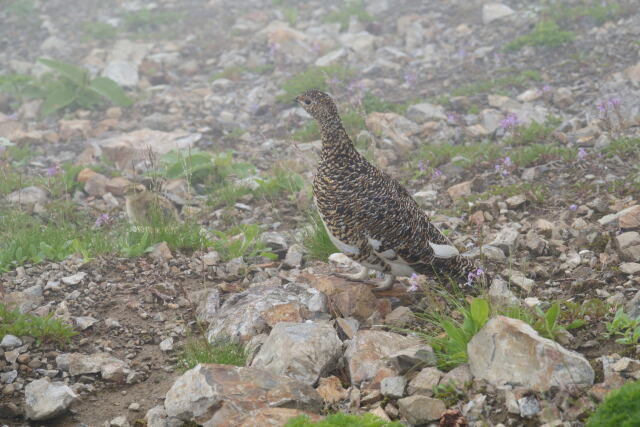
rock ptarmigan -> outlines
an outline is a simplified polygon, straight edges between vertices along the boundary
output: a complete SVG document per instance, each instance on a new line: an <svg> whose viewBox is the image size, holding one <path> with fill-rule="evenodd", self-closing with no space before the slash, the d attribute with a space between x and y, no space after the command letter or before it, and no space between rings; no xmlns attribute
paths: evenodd
<svg viewBox="0 0 640 427"><path fill-rule="evenodd" d="M309 90L296 97L296 101L318 122L322 140L322 148L320 161L313 185L314 200L331 239L339 250L363 266L362 272L346 276L354 280L366 280L370 269L380 271L386 275L384 280L375 290L386 290L392 287L396 276L409 276L413 274L440 275L466 279L476 274L476 268L471 260L461 256L458 250L438 228L433 225L404 187L397 181L368 162L355 148L343 126L335 104L329 95L317 90Z"/></svg>
<svg viewBox="0 0 640 427"><path fill-rule="evenodd" d="M155 225L177 221L179 217L177 209L170 200L161 195L151 191L141 184L128 186L125 198L125 209L131 223L138 225Z"/></svg>

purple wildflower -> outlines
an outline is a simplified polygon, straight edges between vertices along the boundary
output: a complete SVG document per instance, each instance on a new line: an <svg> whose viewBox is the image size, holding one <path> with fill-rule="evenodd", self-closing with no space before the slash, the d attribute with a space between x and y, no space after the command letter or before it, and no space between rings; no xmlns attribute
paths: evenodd
<svg viewBox="0 0 640 427"><path fill-rule="evenodd" d="M434 169L433 173L433 177L434 179L437 178L441 177L444 174L438 169Z"/></svg>
<svg viewBox="0 0 640 427"><path fill-rule="evenodd" d="M500 122L500 126L505 130L510 130L516 128L520 123L516 114L511 113L505 118Z"/></svg>
<svg viewBox="0 0 640 427"><path fill-rule="evenodd" d="M101 226L110 224L111 222L111 217L106 213L102 214L96 219L96 220L94 225L97 227L101 227Z"/></svg>
<svg viewBox="0 0 640 427"><path fill-rule="evenodd" d="M418 168L423 174L426 170L426 166L423 161L424 160L419 160L418 164Z"/></svg>
<svg viewBox="0 0 640 427"><path fill-rule="evenodd" d="M416 273L412 273L412 274L409 280L410 286L407 291L410 292L415 292L419 290L418 283L418 276Z"/></svg>
<svg viewBox="0 0 640 427"><path fill-rule="evenodd" d="M612 98L608 101L608 105L612 107L612 108L616 108L620 106L621 102L622 101L618 98Z"/></svg>
<svg viewBox="0 0 640 427"><path fill-rule="evenodd" d="M352 93L358 93L364 91L365 88L363 83L362 80L357 80L349 83L347 87L347 90Z"/></svg>
<svg viewBox="0 0 640 427"><path fill-rule="evenodd" d="M569 209L572 211L576 211L577 209L577 205L573 204L569 206Z"/></svg>
<svg viewBox="0 0 640 427"><path fill-rule="evenodd" d="M607 107L605 103L603 102L601 102L597 104L596 107L601 113L605 113L607 111Z"/></svg>
<svg viewBox="0 0 640 427"><path fill-rule="evenodd" d="M506 156L503 160L503 162L502 162L505 167L511 167L513 164L509 156Z"/></svg>
<svg viewBox="0 0 640 427"><path fill-rule="evenodd" d="M404 79L406 84L410 87L414 86L417 82L417 76L415 73L411 72L406 72L404 75Z"/></svg>
<svg viewBox="0 0 640 427"><path fill-rule="evenodd" d="M504 159L500 159L496 165L495 166L495 171L503 176L507 176L510 174L510 170L512 167L514 165L509 156L506 156Z"/></svg>
<svg viewBox="0 0 640 427"><path fill-rule="evenodd" d="M585 149L581 147L578 151L577 156L578 161L582 161L586 159L587 155L587 153Z"/></svg>
<svg viewBox="0 0 640 427"><path fill-rule="evenodd" d="M451 112L447 114L447 122L451 124L455 124L457 121L458 117L456 113L455 112Z"/></svg>
<svg viewBox="0 0 640 427"><path fill-rule="evenodd" d="M51 177L61 172L59 165L55 165L50 167L46 169L47 176Z"/></svg>
<svg viewBox="0 0 640 427"><path fill-rule="evenodd" d="M468 286L472 286L474 281L479 278L483 276L485 274L484 269L480 267L475 270L468 273L468 275L466 285Z"/></svg>

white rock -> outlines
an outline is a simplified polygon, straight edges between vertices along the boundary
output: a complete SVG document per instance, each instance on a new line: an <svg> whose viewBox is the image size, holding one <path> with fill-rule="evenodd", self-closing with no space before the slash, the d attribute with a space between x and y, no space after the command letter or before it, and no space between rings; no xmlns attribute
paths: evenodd
<svg viewBox="0 0 640 427"><path fill-rule="evenodd" d="M545 391L554 386L565 387L572 385L592 385L594 380L594 372L588 361L579 353L565 349L556 342L542 337L530 326L521 320L498 316L491 319L472 339L468 345L469 363L472 374L477 378L483 379L498 387L507 384L529 388L538 391Z"/></svg>
<svg viewBox="0 0 640 427"><path fill-rule="evenodd" d="M77 274L61 278L62 282L68 285L76 285L83 281L87 274L86 272L78 272Z"/></svg>
<svg viewBox="0 0 640 427"><path fill-rule="evenodd" d="M430 120L446 120L446 115L443 106L426 103L421 103L410 106L407 111L407 117L412 120L418 123L423 123Z"/></svg>
<svg viewBox="0 0 640 427"><path fill-rule="evenodd" d="M174 341L173 343L173 338L169 337L162 341L159 345L161 351L166 352L173 350L174 345L173 347Z"/></svg>
<svg viewBox="0 0 640 427"><path fill-rule="evenodd" d="M137 66L135 64L125 61L116 60L108 63L102 73L103 76L111 79L119 85L123 87L136 87L139 81Z"/></svg>
<svg viewBox="0 0 640 427"><path fill-rule="evenodd" d="M79 398L68 386L61 382L52 382L46 377L32 382L25 387L25 414L27 419L36 420L48 420L66 411L71 404Z"/></svg>
<svg viewBox="0 0 640 427"><path fill-rule="evenodd" d="M401 376L390 376L392 377L387 377L382 380L381 383L380 391L383 396L394 398L401 398L404 396L404 392L407 382L405 377Z"/></svg>
<svg viewBox="0 0 640 427"><path fill-rule="evenodd" d="M7 334L2 338L2 340L0 343L0 347L1 347L6 350L10 350L16 347L18 347L22 345L22 341L17 337L13 335Z"/></svg>
<svg viewBox="0 0 640 427"><path fill-rule="evenodd" d="M483 5L482 11L482 15L483 23L486 25L492 22L512 15L515 13L513 9L503 4L499 3L488 3Z"/></svg>
<svg viewBox="0 0 640 427"><path fill-rule="evenodd" d="M46 191L38 187L32 186L31 186L15 191L5 197L6 201L10 203L31 206L38 204L41 205L47 202L48 196Z"/></svg>

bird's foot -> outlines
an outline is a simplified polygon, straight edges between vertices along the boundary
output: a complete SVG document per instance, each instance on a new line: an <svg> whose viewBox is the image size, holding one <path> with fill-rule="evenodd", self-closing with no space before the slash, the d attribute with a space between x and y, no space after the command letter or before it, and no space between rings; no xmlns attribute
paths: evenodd
<svg viewBox="0 0 640 427"><path fill-rule="evenodd" d="M369 269L367 268L362 268L358 273L352 274L340 273L336 273L336 276L352 281L366 282L369 278Z"/></svg>

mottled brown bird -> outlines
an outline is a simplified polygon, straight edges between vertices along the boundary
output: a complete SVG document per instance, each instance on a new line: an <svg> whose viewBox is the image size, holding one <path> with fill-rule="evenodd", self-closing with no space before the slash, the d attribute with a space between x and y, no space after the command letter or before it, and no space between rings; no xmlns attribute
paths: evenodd
<svg viewBox="0 0 640 427"><path fill-rule="evenodd" d="M335 104L329 95L317 90L308 90L295 99L319 124L322 141L321 157L313 187L314 199L321 217L333 242L339 250L363 266L362 272L347 277L354 280L364 280L368 278L369 268L386 274L385 280L375 289L386 290L392 287L396 276L409 276L413 274L443 275L466 279L470 273L475 274L476 269L472 261L460 255L458 249L430 222L429 218L400 183L368 162L355 148L343 126Z"/></svg>
<svg viewBox="0 0 640 427"><path fill-rule="evenodd" d="M178 212L173 203L161 195L148 190L145 186L141 184L130 185L125 196L125 206L127 215L131 223L138 225L154 225L165 224L169 222L174 222L178 220Z"/></svg>

